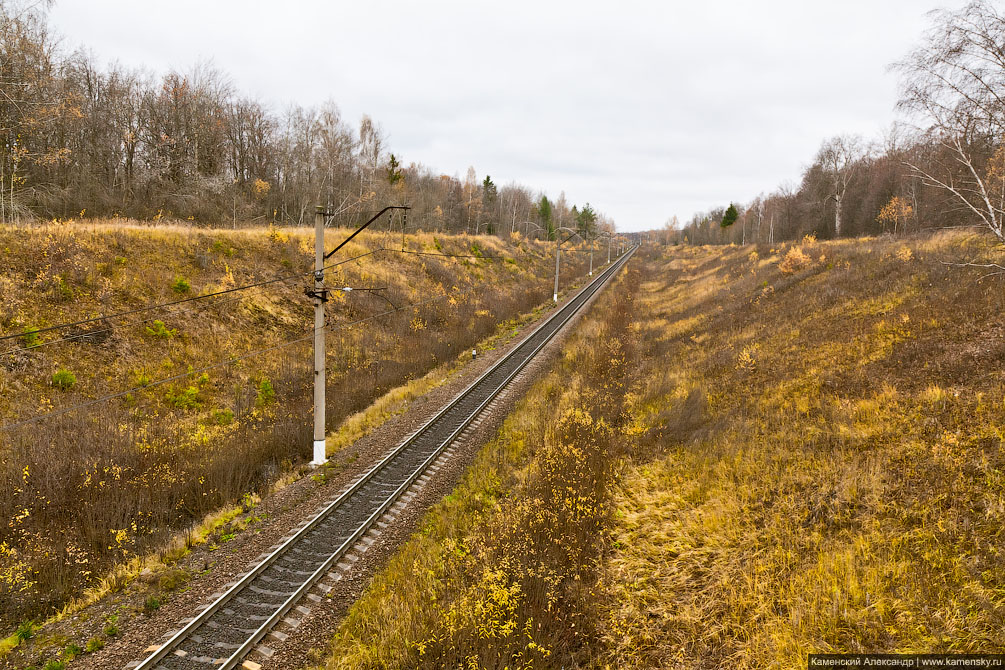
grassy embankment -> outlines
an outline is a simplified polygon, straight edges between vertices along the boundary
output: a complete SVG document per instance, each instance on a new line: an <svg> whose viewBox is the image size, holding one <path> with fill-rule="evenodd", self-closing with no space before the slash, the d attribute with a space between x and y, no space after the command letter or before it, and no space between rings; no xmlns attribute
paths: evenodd
<svg viewBox="0 0 1005 670"><path fill-rule="evenodd" d="M120 398L0 435L0 490L0 623L9 628L22 619L47 614L98 581L109 568L162 545L173 532L268 485L310 456L310 307L301 278L112 322L99 321L68 332L31 333L31 329L178 299L308 270L313 262L313 231L268 229L232 231L114 224L0 228L0 332L23 334L0 344L0 424L71 406L113 391L140 388ZM551 250L543 244L517 239L420 234L408 235L408 249L474 256L459 258L381 252L328 271L329 286L383 286L396 306L424 303L350 328L339 326L389 310L390 304L371 293L336 294L330 304L328 421L332 429L391 390L457 359L461 351L497 330L498 324L526 312L550 297ZM389 243L380 233L364 234L339 253L343 259ZM305 341L201 371L206 366L300 338ZM414 390L384 398L382 416L394 411ZM573 260L564 277L582 274L582 263ZM345 434L329 445L333 450L346 444ZM343 231L329 231L328 240L341 239ZM175 376L175 382L157 385L155 381Z"/></svg>
<svg viewBox="0 0 1005 670"><path fill-rule="evenodd" d="M428 516L423 530L395 557L336 632L327 668L409 667L464 663L464 667L805 667L805 654L815 651L1005 651L1005 539L1000 521L1005 508L1005 384L1001 280L938 262L965 259L1001 263L1005 251L978 236L955 233L914 240L805 241L776 248L674 248L666 256L635 261L645 280L614 302L633 300L628 324L597 314L570 345L558 370L534 389L452 496ZM568 431L569 422L583 412L612 429L608 438ZM604 322L618 337L626 363L604 351L611 341L595 331ZM582 362L615 358L614 370ZM572 531L579 532L572 551L562 552ZM581 513L561 518L563 505L571 505ZM566 491L557 500L541 490ZM625 378L624 394L611 385Z"/></svg>
<svg viewBox="0 0 1005 670"><path fill-rule="evenodd" d="M453 493L432 509L422 523L420 531L402 548L350 612L336 636L327 668L440 667L553 667L583 661L583 640L597 637L596 589L601 575L605 528L610 515L613 469L620 442L616 437L623 421L624 382L632 355L632 337L627 337L639 271L631 269L602 294L578 327L555 369L533 387L505 423L498 436L485 447Z"/></svg>

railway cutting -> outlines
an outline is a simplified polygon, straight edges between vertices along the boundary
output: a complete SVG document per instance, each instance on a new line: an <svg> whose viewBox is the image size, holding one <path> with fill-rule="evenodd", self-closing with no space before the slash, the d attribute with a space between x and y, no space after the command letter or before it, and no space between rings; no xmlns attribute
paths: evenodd
<svg viewBox="0 0 1005 670"><path fill-rule="evenodd" d="M258 558L250 570L197 612L162 643L151 646L149 656L126 667L139 670L199 670L211 668L259 667L248 654L269 655L271 650L261 642L281 621L294 628L307 610L302 601L316 585L325 591L329 581L337 580L339 563L390 511L401 507L411 494L409 489L436 468L439 460L450 455L451 445L471 423L475 422L492 401L591 298L627 263L635 249L631 249L608 267L428 421L280 543Z"/></svg>

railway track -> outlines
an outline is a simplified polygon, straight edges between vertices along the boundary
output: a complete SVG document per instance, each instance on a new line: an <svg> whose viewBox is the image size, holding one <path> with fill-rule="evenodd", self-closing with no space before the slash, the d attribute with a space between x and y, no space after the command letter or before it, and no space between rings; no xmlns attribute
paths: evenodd
<svg viewBox="0 0 1005 670"><path fill-rule="evenodd" d="M480 413L569 320L625 264L633 251L629 251L607 268L439 412L298 529L295 533L257 559L257 564L212 601L161 644L149 649L151 655L126 667L137 670L229 670L243 664L247 668L259 667L247 658L251 652L267 656L271 650L260 643L281 621L295 628L297 612L307 612L299 603L391 509L402 505L400 499Z"/></svg>

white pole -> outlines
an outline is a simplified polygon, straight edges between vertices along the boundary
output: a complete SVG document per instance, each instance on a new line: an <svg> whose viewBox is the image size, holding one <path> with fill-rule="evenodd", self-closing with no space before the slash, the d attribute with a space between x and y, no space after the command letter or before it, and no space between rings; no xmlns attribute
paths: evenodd
<svg viewBox="0 0 1005 670"><path fill-rule="evenodd" d="M323 280L324 254L324 221L323 206L317 205L315 217L315 242L314 303L315 307L314 340L314 414L313 459L310 465L319 466L326 462L326 435L325 422L326 400L325 392L326 380L325 317L323 296L324 286Z"/></svg>
<svg viewBox="0 0 1005 670"><path fill-rule="evenodd" d="M591 239L590 259L590 263L589 276L592 277L593 275L593 251L595 239Z"/></svg>
<svg viewBox="0 0 1005 670"><path fill-rule="evenodd" d="M559 287L559 269L560 255L561 241L557 241L556 254L555 277L554 287L553 302L557 304L557 295Z"/></svg>

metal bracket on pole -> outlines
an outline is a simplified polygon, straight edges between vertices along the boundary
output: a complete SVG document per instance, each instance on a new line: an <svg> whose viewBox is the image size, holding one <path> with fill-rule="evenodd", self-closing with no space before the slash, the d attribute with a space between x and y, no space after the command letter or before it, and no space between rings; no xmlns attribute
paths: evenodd
<svg viewBox="0 0 1005 670"><path fill-rule="evenodd" d="M386 212L393 210L403 210L407 212L411 206L387 206L367 221L361 225L351 234L331 251L323 254L323 260L327 260L345 245L377 219ZM318 215L322 217L329 217L333 215L325 211L319 205L318 210ZM404 234L404 223L403 225L403 236Z"/></svg>
<svg viewBox="0 0 1005 670"><path fill-rule="evenodd" d="M305 288L304 293L306 296L324 303L328 302L328 289L314 290L310 288Z"/></svg>

